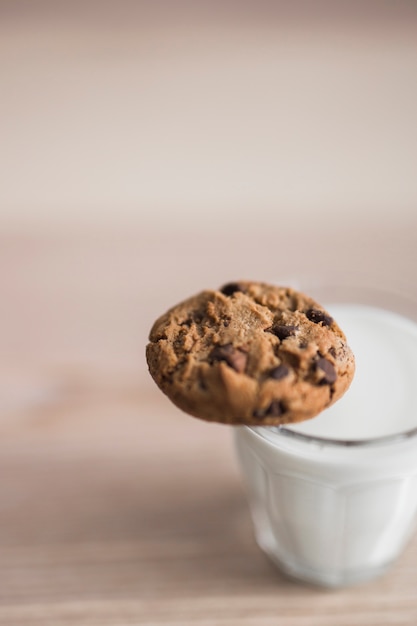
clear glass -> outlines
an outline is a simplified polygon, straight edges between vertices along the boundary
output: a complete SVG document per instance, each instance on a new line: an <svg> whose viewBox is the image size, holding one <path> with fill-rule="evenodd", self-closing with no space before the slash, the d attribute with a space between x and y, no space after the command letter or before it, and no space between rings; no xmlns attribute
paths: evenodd
<svg viewBox="0 0 417 626"><path fill-rule="evenodd" d="M257 541L261 549L287 574L300 580L329 587L338 587L358 583L382 574L402 551L414 531L417 514L417 415L415 415L416 428L381 437L345 439L325 438L297 432L288 427L236 427L235 443L246 486ZM371 305L405 315L410 320L417 321L417 303L405 295L339 282L334 285L297 286L324 304L340 302ZM372 411L372 398L367 398L367 410ZM366 371L355 375L367 375Z"/></svg>

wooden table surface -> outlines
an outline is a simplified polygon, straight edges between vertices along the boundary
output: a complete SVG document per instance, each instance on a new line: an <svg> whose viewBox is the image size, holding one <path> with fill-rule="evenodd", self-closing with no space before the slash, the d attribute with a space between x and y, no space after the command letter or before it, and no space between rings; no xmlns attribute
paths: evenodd
<svg viewBox="0 0 417 626"><path fill-rule="evenodd" d="M389 572L379 579L354 588L332 591L318 589L287 580L266 559L255 544L248 509L237 468L230 429L220 425L210 425L183 415L160 394L147 375L143 352L148 326L162 308L196 288L198 276L194 268L182 283L167 281L170 254L162 254L162 264L154 264L160 240L139 243L141 232L121 235L9 233L1 236L0 258L2 294L0 435L0 624L7 626L127 625L310 626L346 626L415 625L417 621L417 535ZM182 246L175 261L177 270L197 254L202 260L200 272L209 285L247 274L250 259L239 263L234 255L224 277L225 254L210 265L212 246ZM413 258L415 238L406 228L398 238L396 272L405 276ZM366 236L358 247L356 258L366 258ZM395 259L395 238L391 229L392 245L387 266ZM267 260L259 253L258 265L252 260L258 273ZM159 288L165 276L166 289Z"/></svg>

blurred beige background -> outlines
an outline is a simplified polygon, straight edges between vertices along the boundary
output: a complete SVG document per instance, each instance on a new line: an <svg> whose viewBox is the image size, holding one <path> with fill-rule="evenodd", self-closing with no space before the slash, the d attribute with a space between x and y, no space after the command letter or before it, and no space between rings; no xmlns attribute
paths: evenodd
<svg viewBox="0 0 417 626"><path fill-rule="evenodd" d="M222 219L255 222L264 217L276 224L290 220L329 218L342 215L407 218L416 214L417 111L417 7L414 2L280 1L157 1L82 2L2 0L0 5L1 147L0 226L34 222L128 222L177 224Z"/></svg>

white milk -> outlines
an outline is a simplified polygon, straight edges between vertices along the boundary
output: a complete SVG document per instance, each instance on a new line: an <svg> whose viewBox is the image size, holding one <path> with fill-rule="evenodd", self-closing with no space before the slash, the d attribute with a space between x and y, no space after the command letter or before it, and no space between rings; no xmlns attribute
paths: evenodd
<svg viewBox="0 0 417 626"><path fill-rule="evenodd" d="M382 573L401 551L413 531L417 508L417 435L403 436L399 434L417 427L417 325L393 313L359 305L327 306L345 332L356 357L357 367L354 382L343 398L318 417L293 427L284 429L243 427L235 429L237 450L246 482L257 540L261 548L288 574L307 581L328 586L340 586L361 581ZM334 440L327 442L314 437ZM363 443L371 437L375 441Z"/></svg>

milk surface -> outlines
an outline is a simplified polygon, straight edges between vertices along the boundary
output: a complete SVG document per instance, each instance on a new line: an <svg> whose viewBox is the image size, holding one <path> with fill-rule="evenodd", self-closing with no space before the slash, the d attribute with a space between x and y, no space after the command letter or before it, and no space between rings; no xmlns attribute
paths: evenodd
<svg viewBox="0 0 417 626"><path fill-rule="evenodd" d="M337 304L326 306L346 335L347 340L355 355L356 363L356 373L351 386L344 396L331 407L313 419L288 427L292 430L310 435L341 440L353 440L373 438L400 433L417 427L417 324L397 314L370 306Z"/></svg>

